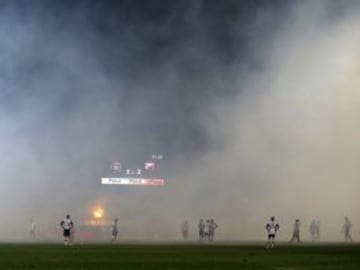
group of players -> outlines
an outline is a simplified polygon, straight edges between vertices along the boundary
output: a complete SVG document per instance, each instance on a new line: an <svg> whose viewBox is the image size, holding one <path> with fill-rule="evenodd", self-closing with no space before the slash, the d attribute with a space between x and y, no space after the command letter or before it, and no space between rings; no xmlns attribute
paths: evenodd
<svg viewBox="0 0 360 270"><path fill-rule="evenodd" d="M215 233L215 231L218 227L217 223L212 219L207 219L205 223L201 218L198 225L199 239L201 241L207 240L210 242L214 241Z"/></svg>
<svg viewBox="0 0 360 270"><path fill-rule="evenodd" d="M70 215L66 215L66 216L62 221L61 219L60 225L63 231L64 243L65 246L70 245L72 245L74 238L75 231L74 228L74 223L71 218ZM116 241L117 240L118 232L118 218L115 218L113 222L111 233L112 235L111 241L112 243Z"/></svg>
<svg viewBox="0 0 360 270"><path fill-rule="evenodd" d="M268 236L268 240L266 246L268 248L274 247L275 243L275 237L277 232L280 228L279 224L275 221L275 217L271 217L269 222L266 224L265 228L267 232ZM352 243L352 238L350 233L351 227L351 222L346 215L342 230L344 234L344 238L346 243ZM291 243L301 243L300 236L300 228L301 224L299 219L296 219L293 227L293 231L292 236L290 240ZM310 226L310 231L313 241L318 241L320 238L320 222L313 220Z"/></svg>
<svg viewBox="0 0 360 270"><path fill-rule="evenodd" d="M214 241L215 234L215 230L216 230L218 226L216 222L212 219L208 219L205 221L202 219L200 219L198 226L199 240L202 241L206 241L206 240L210 242ZM185 221L181 226L181 231L182 237L185 241L186 240L188 239L189 231L189 224L187 220L185 220Z"/></svg>
<svg viewBox="0 0 360 270"><path fill-rule="evenodd" d="M199 241L207 241L211 242L214 241L215 231L218 227L218 224L212 219L208 219L205 221L200 219L198 226ZM69 215L65 215L65 219L61 220L60 225L63 231L64 241L64 245L72 245L74 238L74 223ZM279 224L272 215L269 222L264 226L267 232L268 238L266 246L268 248L274 247L276 235L280 228ZM353 241L350 233L351 229L351 222L346 215L342 230L345 242L350 243ZM310 225L309 231L310 230L312 241L318 241L320 238L320 222L313 220ZM301 224L299 219L296 219L294 223L292 235L290 241L292 243L300 243L300 230ZM112 235L111 242L115 242L117 240L118 230L118 219L115 217L112 227ZM182 236L184 240L188 239L189 231L189 224L187 220L181 226ZM35 222L31 219L30 230L30 238L35 240Z"/></svg>

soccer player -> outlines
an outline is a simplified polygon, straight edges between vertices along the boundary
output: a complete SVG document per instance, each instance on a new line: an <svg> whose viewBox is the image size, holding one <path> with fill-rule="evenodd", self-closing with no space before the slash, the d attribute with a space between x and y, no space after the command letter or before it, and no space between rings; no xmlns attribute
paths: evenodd
<svg viewBox="0 0 360 270"><path fill-rule="evenodd" d="M112 241L110 242L115 242L117 238L118 232L118 218L115 218L113 223L112 230Z"/></svg>
<svg viewBox="0 0 360 270"><path fill-rule="evenodd" d="M210 220L209 233L209 241L213 241L214 240L215 232L216 228L218 227L217 223L215 223L213 219Z"/></svg>
<svg viewBox="0 0 360 270"><path fill-rule="evenodd" d="M29 232L30 238L31 240L35 240L36 236L36 225L34 220L32 219L30 219L30 223Z"/></svg>
<svg viewBox="0 0 360 270"><path fill-rule="evenodd" d="M200 221L198 225L199 236L199 240L202 241L204 236L204 232L205 226L202 219L200 219Z"/></svg>
<svg viewBox="0 0 360 270"><path fill-rule="evenodd" d="M315 229L316 233L316 240L319 241L320 239L320 222L321 221L317 220Z"/></svg>
<svg viewBox="0 0 360 270"><path fill-rule="evenodd" d="M298 219L296 219L294 225L294 227L292 237L290 241L292 244L295 240L298 243L302 242L300 240L300 220Z"/></svg>
<svg viewBox="0 0 360 270"><path fill-rule="evenodd" d="M69 214L66 215L66 216L60 223L61 228L63 229L64 243L65 246L69 245L73 245L72 244L71 230L74 228L74 224Z"/></svg>
<svg viewBox="0 0 360 270"><path fill-rule="evenodd" d="M315 242L316 240L317 234L317 230L316 226L317 226L315 219L313 219L311 223L309 228L311 236L312 241Z"/></svg>
<svg viewBox="0 0 360 270"><path fill-rule="evenodd" d="M182 224L181 228L182 236L184 240L187 240L188 236L189 229L189 225L187 220L184 220L186 221Z"/></svg>
<svg viewBox="0 0 360 270"><path fill-rule="evenodd" d="M345 238L345 242L350 242L350 243L352 242L352 238L350 234L351 224L351 223L347 216L345 218L345 222L344 222L342 230L344 233Z"/></svg>
<svg viewBox="0 0 360 270"><path fill-rule="evenodd" d="M207 237L208 241L209 239L210 224L210 220L208 219L204 225L203 233L203 237Z"/></svg>
<svg viewBox="0 0 360 270"><path fill-rule="evenodd" d="M273 249L274 245L274 241L276 234L280 227L278 223L275 221L275 217L271 216L269 224L268 222L265 227L268 233L268 241L266 246L267 248L272 247Z"/></svg>

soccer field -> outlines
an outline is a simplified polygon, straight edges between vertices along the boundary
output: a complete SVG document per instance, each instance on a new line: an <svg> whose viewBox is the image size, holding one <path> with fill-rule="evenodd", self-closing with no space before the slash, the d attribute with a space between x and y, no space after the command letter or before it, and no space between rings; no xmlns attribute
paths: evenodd
<svg viewBox="0 0 360 270"><path fill-rule="evenodd" d="M245 245L231 244L205 245L161 244L157 245L147 244L123 244L107 245L93 244L77 245L65 247L60 244L1 244L0 249L0 269L77 269L168 269L272 269L276 270L325 269L360 269L360 245L307 245L299 246L279 245L273 249L265 249L263 245Z"/></svg>

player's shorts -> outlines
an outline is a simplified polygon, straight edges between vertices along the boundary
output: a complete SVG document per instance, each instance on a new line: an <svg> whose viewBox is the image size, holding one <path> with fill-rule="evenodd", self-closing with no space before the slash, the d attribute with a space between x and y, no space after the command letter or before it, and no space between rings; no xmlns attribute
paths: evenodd
<svg viewBox="0 0 360 270"><path fill-rule="evenodd" d="M66 237L70 237L70 229L64 229L63 232L63 236Z"/></svg>
<svg viewBox="0 0 360 270"><path fill-rule="evenodd" d="M275 238L275 234L268 234L268 238Z"/></svg>

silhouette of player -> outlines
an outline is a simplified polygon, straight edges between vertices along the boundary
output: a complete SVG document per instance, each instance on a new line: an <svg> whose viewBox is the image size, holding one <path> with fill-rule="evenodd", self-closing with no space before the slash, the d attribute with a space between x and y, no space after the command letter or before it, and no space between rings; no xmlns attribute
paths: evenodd
<svg viewBox="0 0 360 270"><path fill-rule="evenodd" d="M345 242L349 242L352 243L352 238L350 234L351 227L351 223L348 217L346 215L345 220L345 221L343 225L342 231L344 232Z"/></svg>
<svg viewBox="0 0 360 270"><path fill-rule="evenodd" d="M199 239L201 241L202 241L204 237L204 233L205 225L202 219L201 218L198 225Z"/></svg>
<svg viewBox="0 0 360 270"><path fill-rule="evenodd" d="M115 218L112 226L112 238L111 242L115 242L117 240L118 230L118 218Z"/></svg>
<svg viewBox="0 0 360 270"><path fill-rule="evenodd" d="M298 219L296 219L294 225L292 237L290 241L292 243L296 241L298 243L302 242L300 240L300 220Z"/></svg>
<svg viewBox="0 0 360 270"><path fill-rule="evenodd" d="M34 220L32 219L30 219L29 234L31 240L35 240L36 236L36 224Z"/></svg>
<svg viewBox="0 0 360 270"><path fill-rule="evenodd" d="M214 241L215 234L215 230L216 230L218 226L217 223L215 223L213 219L210 219L209 234L209 241Z"/></svg>
<svg viewBox="0 0 360 270"><path fill-rule="evenodd" d="M64 243L65 246L69 245L73 245L72 244L71 230L74 228L74 224L72 220L71 219L70 215L68 214L60 223L61 228L63 229Z"/></svg>
<svg viewBox="0 0 360 270"><path fill-rule="evenodd" d="M189 231L189 225L187 220L184 220L186 221L182 224L181 229L182 236L184 240L187 240Z"/></svg>
<svg viewBox="0 0 360 270"><path fill-rule="evenodd" d="M316 240L319 241L320 239L320 221L318 220L317 219L315 228L316 234L315 232L316 236Z"/></svg>
<svg viewBox="0 0 360 270"><path fill-rule="evenodd" d="M278 223L275 221L275 217L272 216L270 219L270 222L266 224L265 228L266 228L268 235L268 241L266 247L269 248L269 247L273 248L275 244L274 242L276 234L280 227Z"/></svg>

